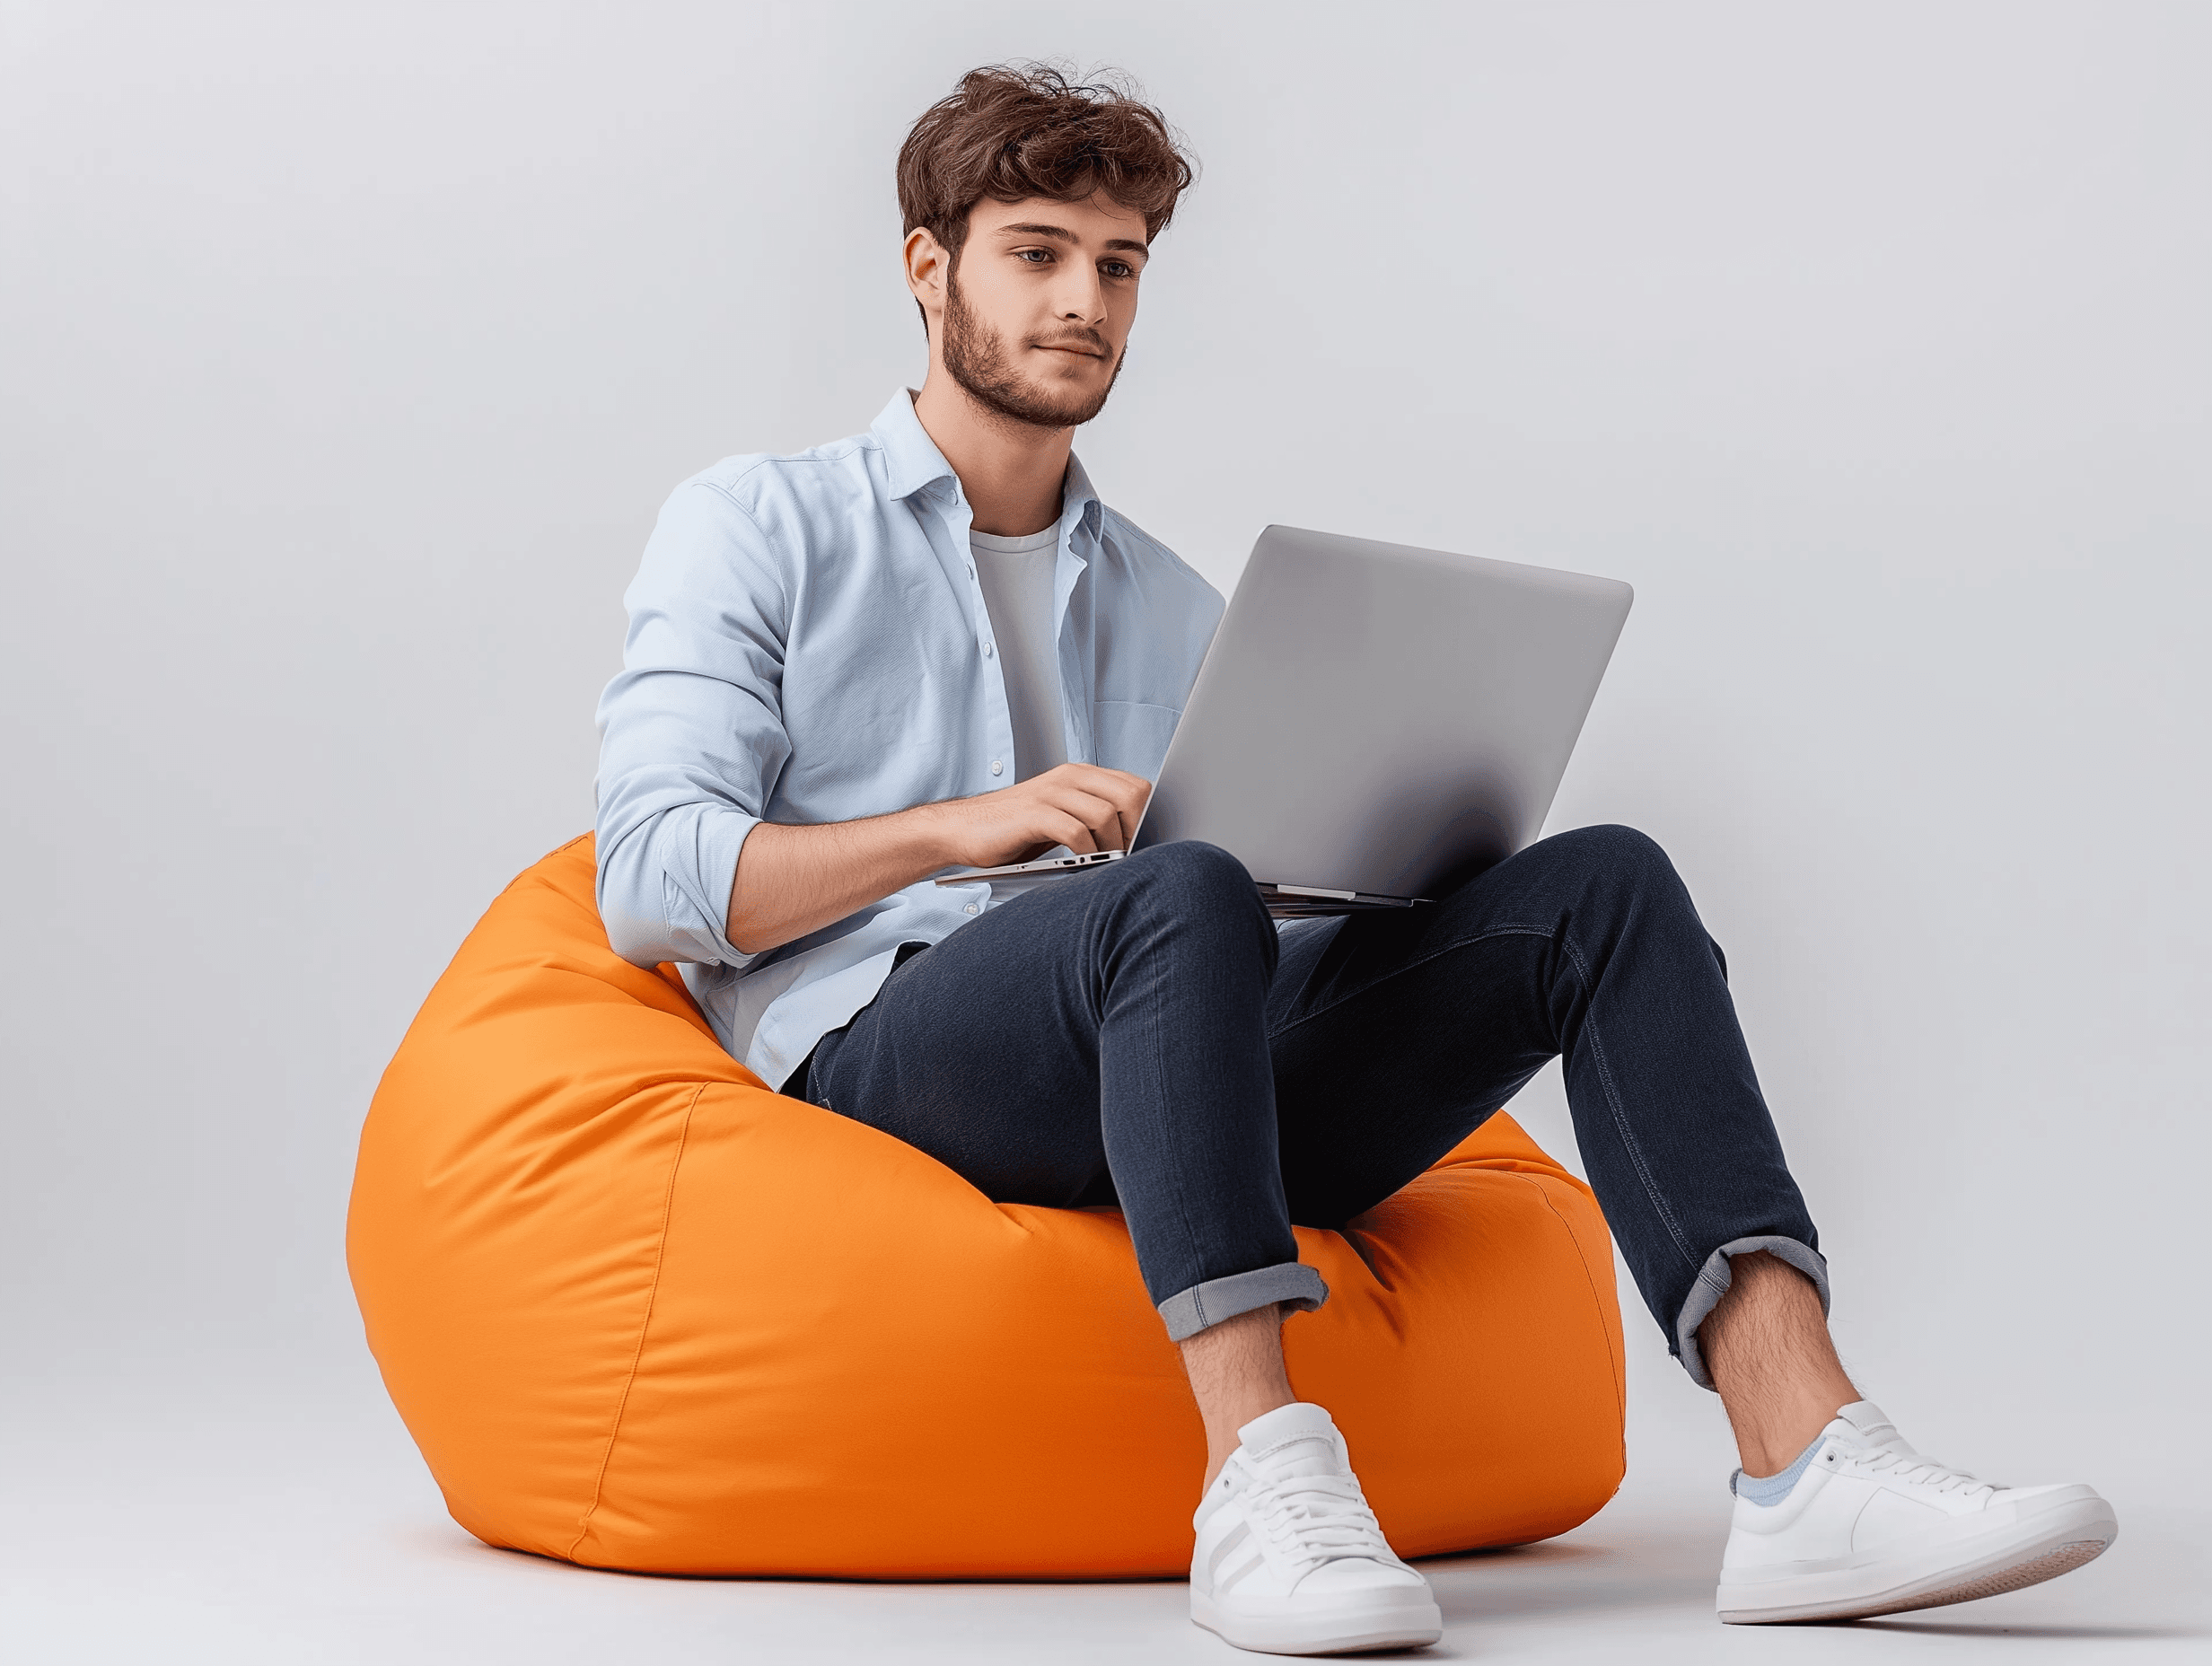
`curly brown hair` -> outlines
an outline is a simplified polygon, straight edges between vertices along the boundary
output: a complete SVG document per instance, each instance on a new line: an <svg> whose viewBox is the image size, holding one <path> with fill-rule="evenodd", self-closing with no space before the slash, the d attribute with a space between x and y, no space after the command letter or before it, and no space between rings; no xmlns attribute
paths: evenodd
<svg viewBox="0 0 2212 1666"><path fill-rule="evenodd" d="M956 257L963 243L971 208L985 198L1011 203L1031 197L1075 202L1099 192L1144 217L1149 241L1168 224L1181 195L1196 180L1196 167L1182 140L1125 76L1109 71L1080 83L1052 64L986 66L965 74L953 92L933 106L916 121L897 158L897 184L905 232L924 228Z"/></svg>

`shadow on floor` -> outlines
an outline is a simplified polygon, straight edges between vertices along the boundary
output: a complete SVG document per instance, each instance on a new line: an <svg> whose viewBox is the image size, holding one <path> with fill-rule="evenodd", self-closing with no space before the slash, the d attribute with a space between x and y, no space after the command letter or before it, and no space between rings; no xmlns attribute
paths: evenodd
<svg viewBox="0 0 2212 1666"><path fill-rule="evenodd" d="M2175 1640L2212 1637L2212 1631L2198 1628L2145 1626L2040 1625L2006 1625L1909 1620L1879 1618L1852 1621L1813 1622L1818 1627L1934 1635L1978 1636L2008 1636L2086 1641Z"/></svg>

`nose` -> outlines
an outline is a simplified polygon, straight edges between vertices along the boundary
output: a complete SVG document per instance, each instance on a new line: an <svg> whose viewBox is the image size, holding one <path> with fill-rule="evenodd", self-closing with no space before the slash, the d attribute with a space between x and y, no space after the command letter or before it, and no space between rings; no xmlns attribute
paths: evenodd
<svg viewBox="0 0 2212 1666"><path fill-rule="evenodd" d="M1062 282L1055 295L1056 315L1064 320L1095 328L1106 320L1102 285L1095 269L1089 262L1070 261L1062 263Z"/></svg>

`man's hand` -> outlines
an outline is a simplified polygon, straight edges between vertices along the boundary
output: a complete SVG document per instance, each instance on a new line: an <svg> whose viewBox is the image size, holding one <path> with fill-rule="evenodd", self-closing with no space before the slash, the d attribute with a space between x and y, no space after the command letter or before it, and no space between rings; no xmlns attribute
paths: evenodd
<svg viewBox="0 0 2212 1666"><path fill-rule="evenodd" d="M1059 844L1079 853L1127 848L1152 785L1133 774L1090 765L1066 764L1016 785L970 798L944 801L876 818L819 826L757 825L742 847L725 921L728 940L743 953L759 953L813 932L949 866L995 866L1033 858Z"/></svg>
<svg viewBox="0 0 2212 1666"><path fill-rule="evenodd" d="M917 811L935 822L949 862L962 865L989 867L1033 859L1058 845L1078 854L1128 847L1151 791L1151 784L1137 775L1093 765L1068 763L1006 788L968 798L942 802Z"/></svg>

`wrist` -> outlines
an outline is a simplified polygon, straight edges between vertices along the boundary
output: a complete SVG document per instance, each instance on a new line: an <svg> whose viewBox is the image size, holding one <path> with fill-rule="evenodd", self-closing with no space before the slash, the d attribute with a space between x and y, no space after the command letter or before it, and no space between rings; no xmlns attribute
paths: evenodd
<svg viewBox="0 0 2212 1666"><path fill-rule="evenodd" d="M966 859L960 846L956 814L950 807L959 801L943 801L922 804L904 812L912 860L930 873L947 866L963 865Z"/></svg>

